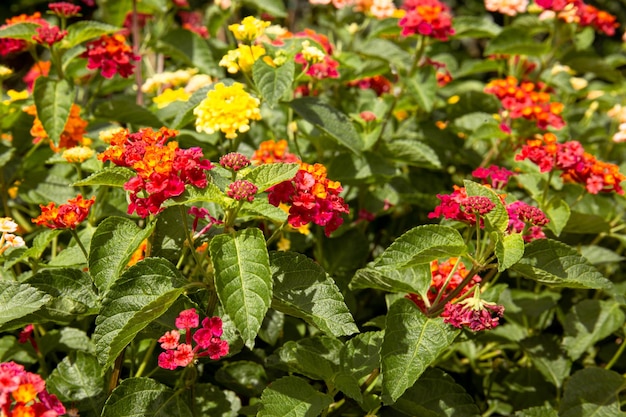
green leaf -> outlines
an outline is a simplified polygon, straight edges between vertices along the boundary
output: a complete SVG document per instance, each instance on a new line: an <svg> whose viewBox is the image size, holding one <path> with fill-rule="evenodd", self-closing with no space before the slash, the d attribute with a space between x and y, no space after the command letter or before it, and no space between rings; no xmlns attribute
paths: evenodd
<svg viewBox="0 0 626 417"><path fill-rule="evenodd" d="M455 32L453 38L459 39L466 38L492 38L498 35L503 29L491 19L486 16L455 16L453 23Z"/></svg>
<svg viewBox="0 0 626 417"><path fill-rule="evenodd" d="M593 346L599 341L607 337L622 327L626 317L619 303L614 300L583 300L573 306L565 317L564 328L563 346L567 351L572 360L576 360L582 356L584 352Z"/></svg>
<svg viewBox="0 0 626 417"><path fill-rule="evenodd" d="M37 114L50 140L56 145L58 145L62 133L69 118L70 110L73 103L74 95L73 89L67 81L63 80L56 80L46 77L40 77L36 79L33 92L34 101L36 106Z"/></svg>
<svg viewBox="0 0 626 417"><path fill-rule="evenodd" d="M225 234L214 237L211 241L209 248L215 271L215 283L217 292L223 307L241 334L246 345L251 349L254 345L254 340L270 305L272 294L272 277L269 266L269 259L263 234L259 229L251 228L238 231L235 235Z"/></svg>
<svg viewBox="0 0 626 417"><path fill-rule="evenodd" d="M426 415L436 417L477 417L481 415L480 411L472 398L461 385L457 384L452 377L441 370L433 368L427 369L413 386L407 389L392 407L408 415L417 416Z"/></svg>
<svg viewBox="0 0 626 417"><path fill-rule="evenodd" d="M491 189L483 185L465 179L464 184L468 196L480 196L487 197L495 204L495 208L490 212L485 215L486 224L484 228L503 232L507 229L509 220L508 213L498 194Z"/></svg>
<svg viewBox="0 0 626 417"><path fill-rule="evenodd" d="M265 368L256 362L240 360L235 362L225 364L216 372L215 377L216 381L228 388L233 390L239 394L248 397L258 397L262 392L268 383Z"/></svg>
<svg viewBox="0 0 626 417"><path fill-rule="evenodd" d="M136 175L133 170L125 167L116 167L106 167L103 169L94 173L87 177L72 184L73 187L91 186L98 185L102 185L116 187L123 187L125 183Z"/></svg>
<svg viewBox="0 0 626 417"><path fill-rule="evenodd" d="M353 375L356 379L360 379L371 373L375 369L379 367L380 363L380 350L384 336L384 331L374 331L359 334L347 341L340 355L340 364L343 369Z"/></svg>
<svg viewBox="0 0 626 417"><path fill-rule="evenodd" d="M538 335L527 338L521 341L520 344L524 351L530 358L535 368L544 375L545 379L557 387L561 387L564 381L570 374L572 362L565 354L560 344L560 340L556 336L543 333Z"/></svg>
<svg viewBox="0 0 626 417"><path fill-rule="evenodd" d="M321 393L309 385L304 379L294 376L286 376L271 383L263 392L261 399L262 408L257 415L259 417L314 417L319 416L321 412L333 402L333 398L326 394Z"/></svg>
<svg viewBox="0 0 626 417"><path fill-rule="evenodd" d="M299 169L299 164L291 163L276 163L272 164L266 164L255 167L242 178L253 183L258 187L258 191L261 192L265 191L269 188L284 181L293 179Z"/></svg>
<svg viewBox="0 0 626 417"><path fill-rule="evenodd" d="M356 272L350 284L350 289L369 288L390 292L424 294L431 285L432 277L429 264L426 263L407 268L395 269L391 267L382 268L370 267L362 268Z"/></svg>
<svg viewBox="0 0 626 417"><path fill-rule="evenodd" d="M550 406L546 405L547 406L540 406L528 408L524 410L518 411L516 412L515 417L558 417L557 411Z"/></svg>
<svg viewBox="0 0 626 417"><path fill-rule="evenodd" d="M447 226L435 225L421 225L413 228L396 239L383 253L375 262L375 268L399 268L428 263L439 258L461 256L467 249L464 240L457 230Z"/></svg>
<svg viewBox="0 0 626 417"><path fill-rule="evenodd" d="M385 143L381 150L386 159L404 163L408 165L433 169L440 169L442 166L439 158L437 154L431 147L420 141L405 139L400 140L395 140L389 143Z"/></svg>
<svg viewBox="0 0 626 417"><path fill-rule="evenodd" d="M27 315L38 311L53 298L51 296L27 284L9 281L0 280L0 326L13 320L21 318Z"/></svg>
<svg viewBox="0 0 626 417"><path fill-rule="evenodd" d="M91 21L83 20L72 24L67 27L68 34L63 40L62 46L68 49L90 40L94 39L106 34L111 34L120 31L121 28L97 21Z"/></svg>
<svg viewBox="0 0 626 417"><path fill-rule="evenodd" d="M165 35L160 38L157 45L159 50L171 56L177 61L191 67L198 68L201 73L216 76L221 74L216 70L217 66L217 62L213 56L212 49L207 40L195 33L185 29L180 28L178 29L168 30Z"/></svg>
<svg viewBox="0 0 626 417"><path fill-rule="evenodd" d="M384 340L381 349L381 368L383 377L382 388L382 399L385 404L394 403L407 389L413 385L427 368L435 362L440 354L448 349L460 331L444 323L442 318L428 318L417 308L413 302L405 298L401 298L391 305L387 314Z"/></svg>
<svg viewBox="0 0 626 417"><path fill-rule="evenodd" d="M226 204L226 195L215 184L210 182L205 188L201 189L188 185L185 188L185 192L179 196L166 200L162 206L166 207L184 205L188 205L200 202L213 202L222 205Z"/></svg>
<svg viewBox="0 0 626 417"><path fill-rule="evenodd" d="M164 126L163 122L144 106L137 105L134 100L129 97L125 98L120 97L107 100L99 104L94 111L94 115L98 118L108 121L113 120L120 123L126 123L131 124L136 127L139 126L147 126L157 128Z"/></svg>
<svg viewBox="0 0 626 417"><path fill-rule="evenodd" d="M8 38L13 39L21 39L32 42L32 37L37 34L36 29L42 25L26 22L9 25L0 29L0 39Z"/></svg>
<svg viewBox="0 0 626 417"><path fill-rule="evenodd" d="M115 388L106 402L102 413L102 417L135 417L139 416L152 417L169 417L173 416L182 417L192 417L193 415L188 406L185 397L178 392L150 378L129 378L124 380Z"/></svg>
<svg viewBox="0 0 626 417"><path fill-rule="evenodd" d="M612 288L612 283L602 276L603 275L575 250L566 244L550 239L538 239L526 245L524 255L520 261L510 268L526 277L547 285L555 287L607 289Z"/></svg>
<svg viewBox="0 0 626 417"><path fill-rule="evenodd" d="M278 224L284 223L288 219L288 214L280 208L269 203L266 197L261 197L257 196L253 201L244 205L238 213L238 217L242 222L251 219L258 219L269 220Z"/></svg>
<svg viewBox="0 0 626 417"><path fill-rule="evenodd" d="M277 0L244 0L243 4L268 13L274 17L278 18L282 18L287 17L287 12L285 8L284 2Z"/></svg>
<svg viewBox="0 0 626 417"><path fill-rule="evenodd" d="M241 406L239 399L233 395L227 397L227 391L223 390L219 387L208 383L196 383L194 386L194 404L197 415L206 416L235 417L241 414L237 412Z"/></svg>
<svg viewBox="0 0 626 417"><path fill-rule="evenodd" d="M344 345L337 339L326 336L315 336L295 341L288 341L281 347L278 353L282 364L286 364L295 372L299 373L312 379L325 380L327 383L332 382L334 375L340 370L339 355Z"/></svg>
<svg viewBox="0 0 626 417"><path fill-rule="evenodd" d="M75 360L68 355L56 367L46 382L46 386L50 392L58 396L59 400L65 403L71 403L80 411L87 411L96 415L99 415L107 395L105 378L103 378L103 371L98 362L95 356L81 351L75 352Z"/></svg>
<svg viewBox="0 0 626 417"><path fill-rule="evenodd" d="M120 276L126 267L131 257L143 241L148 238L154 229L154 222L144 229L139 228L133 221L125 218L111 216L102 221L98 226L92 237L89 255L89 267L95 283L102 294L106 293L111 286Z"/></svg>
<svg viewBox="0 0 626 417"><path fill-rule="evenodd" d="M290 252L273 252L270 257L271 267L274 283L274 297L272 301L272 307L285 313L302 319L323 331L338 337L352 334L358 332L352 316L344 301L342 293L319 265L309 258L301 254Z"/></svg>
<svg viewBox="0 0 626 417"><path fill-rule="evenodd" d="M43 270L34 275L24 282L50 295L52 300L44 306L41 311L35 314L55 321L68 322L81 315L96 314L99 308L96 290L89 274L74 268L62 268L56 269Z"/></svg>
<svg viewBox="0 0 626 417"><path fill-rule="evenodd" d="M620 394L626 387L626 379L618 373L600 368L587 368L578 371L572 375L565 385L564 394L559 407L559 417L578 417L583 416L606 417L624 417L626 414L620 409Z"/></svg>
<svg viewBox="0 0 626 417"><path fill-rule="evenodd" d="M334 139L340 144L346 147L356 154L359 154L363 149L364 144L349 118L345 114L325 103L319 99L312 97L304 97L293 100L288 104L303 118L314 125Z"/></svg>
<svg viewBox="0 0 626 417"><path fill-rule="evenodd" d="M260 58L254 64L252 68L252 73L253 79L264 101L272 108L280 101L287 91L291 91L294 76L295 64L293 60L289 59L282 65L275 68L269 65Z"/></svg>
<svg viewBox="0 0 626 417"><path fill-rule="evenodd" d="M498 271L501 272L509 268L516 263L523 257L524 251L524 241L521 234L516 233L508 235L506 234L501 234L494 232L496 236L496 244L495 251L498 261Z"/></svg>
<svg viewBox="0 0 626 417"><path fill-rule="evenodd" d="M359 46L357 52L365 58L363 62L369 58L376 58L401 68L406 68L410 63L412 59L411 55L405 51L395 43L391 41L374 37L367 40L366 42Z"/></svg>
<svg viewBox="0 0 626 417"><path fill-rule="evenodd" d="M517 55L540 56L550 51L550 43L537 41L527 29L518 27L506 27L495 37L488 44L484 52L485 56L496 54L512 54Z"/></svg>
<svg viewBox="0 0 626 417"><path fill-rule="evenodd" d="M410 95L417 103L421 110L428 113L433 110L436 94L438 89L435 71L434 67L428 66L418 70L412 78L407 78L407 84Z"/></svg>
<svg viewBox="0 0 626 417"><path fill-rule="evenodd" d="M96 320L96 326L93 338L96 344L99 362L105 370L111 365L136 334L157 318L167 311L171 304L183 293L185 281L181 274L172 264L165 260L156 258L147 258L127 270L111 287L102 305L101 313Z"/></svg>
<svg viewBox="0 0 626 417"><path fill-rule="evenodd" d="M550 221L546 226L557 236L559 236L564 228L567 224L570 217L570 207L563 199L556 197L548 202L544 209L546 215Z"/></svg>

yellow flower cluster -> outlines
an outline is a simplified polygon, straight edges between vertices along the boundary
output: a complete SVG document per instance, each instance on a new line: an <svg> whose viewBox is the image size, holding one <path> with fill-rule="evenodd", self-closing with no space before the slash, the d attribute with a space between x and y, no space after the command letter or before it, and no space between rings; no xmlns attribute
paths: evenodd
<svg viewBox="0 0 626 417"><path fill-rule="evenodd" d="M92 157L94 153L94 150L87 146L75 146L67 149L62 153L62 157L67 161L71 163L81 163Z"/></svg>
<svg viewBox="0 0 626 417"><path fill-rule="evenodd" d="M209 91L206 98L193 110L196 117L196 130L199 132L205 132L210 134L220 131L225 133L226 138L232 139L237 137L237 132L243 133L248 131L250 128L249 124L250 120L260 120L261 116L259 108L260 100L253 97L244 90L243 84L234 82L231 86L226 86L222 83L216 84L213 90Z"/></svg>
<svg viewBox="0 0 626 417"><path fill-rule="evenodd" d="M178 70L173 72L167 71L156 74L151 77L142 85L141 90L146 93L155 92L164 87L176 87L187 83L198 71L198 70L194 68L192 69Z"/></svg>
<svg viewBox="0 0 626 417"><path fill-rule="evenodd" d="M233 24L228 26L229 30L233 33L236 39L241 41L250 42L256 39L262 35L267 27L270 25L270 22L259 20L252 16L248 16L242 20L241 24Z"/></svg>
<svg viewBox="0 0 626 417"><path fill-rule="evenodd" d="M252 66L257 59L265 55L266 51L262 46L240 44L237 49L231 50L223 57L219 63L220 66L226 67L229 73L234 74L240 70L247 73L251 71Z"/></svg>

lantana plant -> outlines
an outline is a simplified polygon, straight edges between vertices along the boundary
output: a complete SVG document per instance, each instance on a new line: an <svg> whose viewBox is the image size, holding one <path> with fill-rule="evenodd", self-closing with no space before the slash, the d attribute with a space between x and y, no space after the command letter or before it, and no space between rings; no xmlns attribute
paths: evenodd
<svg viewBox="0 0 626 417"><path fill-rule="evenodd" d="M626 159L625 9L607 0L316 0L304 1L73 0L61 2L13 2L0 18L0 417L117 416L473 416L558 417L622 415L626 380L625 177Z"/></svg>

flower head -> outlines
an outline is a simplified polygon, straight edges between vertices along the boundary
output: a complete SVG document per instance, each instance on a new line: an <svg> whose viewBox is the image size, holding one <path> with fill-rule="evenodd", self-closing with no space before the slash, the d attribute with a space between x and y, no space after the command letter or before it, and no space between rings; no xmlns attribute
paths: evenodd
<svg viewBox="0 0 626 417"><path fill-rule="evenodd" d="M76 16L80 13L81 7L67 2L56 2L54 3L49 3L48 6L49 10L56 15L62 18L67 18Z"/></svg>
<svg viewBox="0 0 626 417"><path fill-rule="evenodd" d="M158 365L163 368L172 370L178 367L185 367L194 363L197 358L208 356L211 359L216 360L228 354L229 348L228 342L221 339L222 333L222 320L218 317L204 318L202 321L202 326L194 332L193 330L199 326L199 318L194 308L181 311L176 320L176 325L179 330L172 330L165 333L158 341L165 351L160 354L158 358ZM184 342L180 342L181 335L181 331L184 332Z"/></svg>
<svg viewBox="0 0 626 417"><path fill-rule="evenodd" d="M81 108L76 104L72 104L69 116L63 131L60 136L59 144L57 146L50 141L50 146L56 153L62 149L71 148L76 146L87 145L91 141L84 136L88 122L81 117ZM35 104L24 108L25 112L35 117L30 133L35 138L34 142L45 140L49 140L48 135L41 121L38 117Z"/></svg>
<svg viewBox="0 0 626 417"><path fill-rule="evenodd" d="M240 153L232 152L224 155L220 158L219 163L221 166L234 172L238 171L249 166L252 162L246 156Z"/></svg>
<svg viewBox="0 0 626 417"><path fill-rule="evenodd" d="M240 24L233 24L228 26L229 30L232 32L236 39L241 41L250 42L256 39L262 35L267 27L271 24L271 22L259 20L252 16L248 16L244 18Z"/></svg>
<svg viewBox="0 0 626 417"><path fill-rule="evenodd" d="M546 215L538 208L521 201L517 201L505 206L509 217L508 230L509 233L521 233L524 241L529 242L533 240L545 238L546 236L542 228L550 222Z"/></svg>
<svg viewBox="0 0 626 417"><path fill-rule="evenodd" d="M207 28L203 22L203 17L201 13L197 11L184 11L182 10L177 13L181 20L182 28L188 30L197 34L205 39L209 37L209 33Z"/></svg>
<svg viewBox="0 0 626 417"><path fill-rule="evenodd" d="M126 44L126 38L121 33L110 35L103 35L98 39L87 43L86 48L88 49L80 56L88 59L87 69L100 69L103 77L108 78L112 78L116 73L123 77L128 78L134 73L135 66L134 61L139 61L140 57L134 54L130 46Z"/></svg>
<svg viewBox="0 0 626 417"><path fill-rule="evenodd" d="M93 149L87 146L77 146L65 150L62 154L62 157L67 161L71 163L81 163L92 157L94 153Z"/></svg>
<svg viewBox="0 0 626 417"><path fill-rule="evenodd" d="M246 180L238 180L228 185L226 192L227 196L238 201L245 200L252 202L259 188L251 182Z"/></svg>
<svg viewBox="0 0 626 417"><path fill-rule="evenodd" d="M52 202L45 206L40 205L42 214L32 220L35 224L52 229L74 229L87 218L90 208L95 202L95 197L85 200L80 193L77 197L70 199L67 203L57 206Z"/></svg>
<svg viewBox="0 0 626 417"><path fill-rule="evenodd" d="M402 29L402 36L408 36L418 34L434 38L439 40L446 41L450 35L454 34L454 30L452 27L452 18L449 7L438 0L407 0L402 7L407 13L397 22Z"/></svg>
<svg viewBox="0 0 626 417"><path fill-rule="evenodd" d="M468 328L475 332L493 329L499 325L499 320L503 315L504 307L500 305L482 300L480 296L479 286L476 286L473 296L466 298L461 301L454 303L447 303L441 316L444 317L444 322L452 325L458 328Z"/></svg>
<svg viewBox="0 0 626 417"><path fill-rule="evenodd" d="M199 132L205 132L211 134L217 131L221 131L225 134L226 138L232 139L237 137L237 132L242 133L247 132L250 128L249 124L250 120L261 120L261 114L259 108L260 100L245 92L243 84L235 82L230 86L226 86L222 83L216 84L214 89L209 91L206 98L193 110L196 117L196 130Z"/></svg>
<svg viewBox="0 0 626 417"><path fill-rule="evenodd" d="M264 47L259 45L253 45L239 44L237 49L231 50L220 60L219 65L226 67L228 72L232 74L235 74L240 71L247 73L251 73L253 64L261 57L265 55L266 51Z"/></svg>
<svg viewBox="0 0 626 417"><path fill-rule="evenodd" d="M282 140L276 141L270 140L262 142L254 153L250 161L256 165L276 163L278 162L287 163L296 163L300 161L299 157L293 154L288 151L288 142L283 139Z"/></svg>
<svg viewBox="0 0 626 417"><path fill-rule="evenodd" d="M67 30L61 30L56 26L46 25L48 26L42 26L36 29L37 34L32 37L33 40L39 44L43 45L47 45L49 47L63 39L68 34Z"/></svg>
<svg viewBox="0 0 626 417"><path fill-rule="evenodd" d="M528 6L528 0L485 0L485 8L489 11L496 12L504 14L511 16L515 16L519 13L525 13Z"/></svg>

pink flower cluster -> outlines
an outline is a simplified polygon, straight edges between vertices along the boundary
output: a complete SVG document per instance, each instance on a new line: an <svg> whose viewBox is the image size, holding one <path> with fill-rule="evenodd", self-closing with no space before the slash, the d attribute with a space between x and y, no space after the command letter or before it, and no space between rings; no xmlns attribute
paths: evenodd
<svg viewBox="0 0 626 417"><path fill-rule="evenodd" d="M253 201L258 190L258 187L251 182L246 180L238 180L231 183L226 191L227 196L235 200L240 201L244 200L245 201L251 202Z"/></svg>
<svg viewBox="0 0 626 417"><path fill-rule="evenodd" d="M36 29L37 34L33 36L33 40L39 44L43 45L47 45L50 47L64 38L68 34L67 30L60 30L59 27L47 25L48 26L42 26Z"/></svg>
<svg viewBox="0 0 626 417"><path fill-rule="evenodd" d="M56 396L47 392L45 388L45 382L39 375L26 371L23 366L12 361L8 362L0 363L0 414L4 417L55 417L66 413L66 409Z"/></svg>
<svg viewBox="0 0 626 417"><path fill-rule="evenodd" d="M110 35L103 35L98 39L87 43L86 48L88 49L80 56L88 59L87 69L100 69L103 77L108 78L112 78L116 73L123 77L128 78L134 73L135 66L134 61L140 61L140 56L134 54L130 46L126 44L126 37L120 33Z"/></svg>
<svg viewBox="0 0 626 417"><path fill-rule="evenodd" d="M495 203L491 202L487 197L472 197L468 196L464 187L454 186L454 191L450 194L438 194L437 198L441 201L439 205L435 207L434 211L428 214L428 218L437 218L442 216L447 219L454 220L466 223L472 226L476 224L477 218L477 214L482 215L486 214L495 208ZM481 227L483 227L483 222L481 218Z"/></svg>
<svg viewBox="0 0 626 417"><path fill-rule="evenodd" d="M563 171L561 175L564 181L583 184L589 193L609 192L614 191L619 194L625 193L620 184L626 177L620 172L617 165L600 161L590 154L585 152L581 144L576 141L570 141L563 143L558 143L555 134L547 133L540 138L528 140L514 159L520 161L528 159L539 166L541 172L546 172L556 169Z"/></svg>
<svg viewBox="0 0 626 417"><path fill-rule="evenodd" d="M339 62L332 58L333 48L327 37L310 29L305 29L304 31L296 33L292 36L299 38L309 38L321 45L325 53L323 60L319 62L314 62L314 63L307 61L303 53L296 54L294 60L295 62L304 66L306 74L315 79L339 78L339 73L337 69L339 66Z"/></svg>
<svg viewBox="0 0 626 417"><path fill-rule="evenodd" d="M543 232L542 227L548 224L549 220L543 212L538 208L521 201L517 201L510 204L506 207L509 218L508 231L510 232L521 233L524 241L529 242L536 239L541 239L546 237L545 233Z"/></svg>
<svg viewBox="0 0 626 417"><path fill-rule="evenodd" d="M385 93L389 93L392 88L392 82L382 75L374 75L376 76L362 78L348 82L348 86L353 87L357 87L361 89L371 89L379 96Z"/></svg>
<svg viewBox="0 0 626 417"><path fill-rule="evenodd" d="M502 189L506 187L511 176L515 175L513 172L503 167L492 165L486 168L482 167L477 168L472 172L472 176L476 178L482 179L484 183L488 183L493 189Z"/></svg>
<svg viewBox="0 0 626 417"><path fill-rule="evenodd" d="M50 3L48 5L49 10L54 14L62 18L67 18L71 17L76 16L80 13L82 7L66 2L56 2Z"/></svg>
<svg viewBox="0 0 626 417"><path fill-rule="evenodd" d="M193 363L196 359L207 356L211 359L216 360L227 355L229 351L229 346L227 341L221 339L222 333L222 320L218 317L206 318L202 320L202 326L192 334L192 330L200 326L199 317L194 308L186 310L181 311L175 321L176 329L166 332L158 341L164 350L158 357L158 364L161 368L173 370L179 367L185 367ZM185 339L184 343L180 343L181 331L184 332Z"/></svg>
<svg viewBox="0 0 626 417"><path fill-rule="evenodd" d="M556 13L559 18L567 21L576 23L582 27L591 26L597 31L604 33L609 36L613 36L617 27L619 27L616 16L585 3L581 0L536 0L536 4L545 10Z"/></svg>
<svg viewBox="0 0 626 417"><path fill-rule="evenodd" d="M446 41L450 35L455 33L452 27L452 17L449 7L438 0L407 0L402 7L406 12L404 16L397 22L402 29L402 36L408 36L418 34L434 38L442 41Z"/></svg>
<svg viewBox="0 0 626 417"><path fill-rule="evenodd" d="M504 310L504 306L486 302L475 296L463 300L456 303L447 303L441 316L444 317L444 322L452 325L458 328L466 327L475 332L492 329L499 325L499 319L503 316Z"/></svg>
<svg viewBox="0 0 626 417"><path fill-rule="evenodd" d="M181 149L176 141L166 142L176 135L176 131L164 128L156 132L149 128L145 128L136 133L131 134L126 130L121 130L114 134L110 142L110 147L97 157L104 162L108 160L117 165L134 169L138 173L123 186L126 190L131 192L128 213L132 213L136 211L138 215L144 218L151 214L156 214L163 210L162 203L169 198L181 195L184 191L187 184L200 188L206 187L207 183L206 171L213 168L211 162L203 158L203 154L200 148Z"/></svg>

